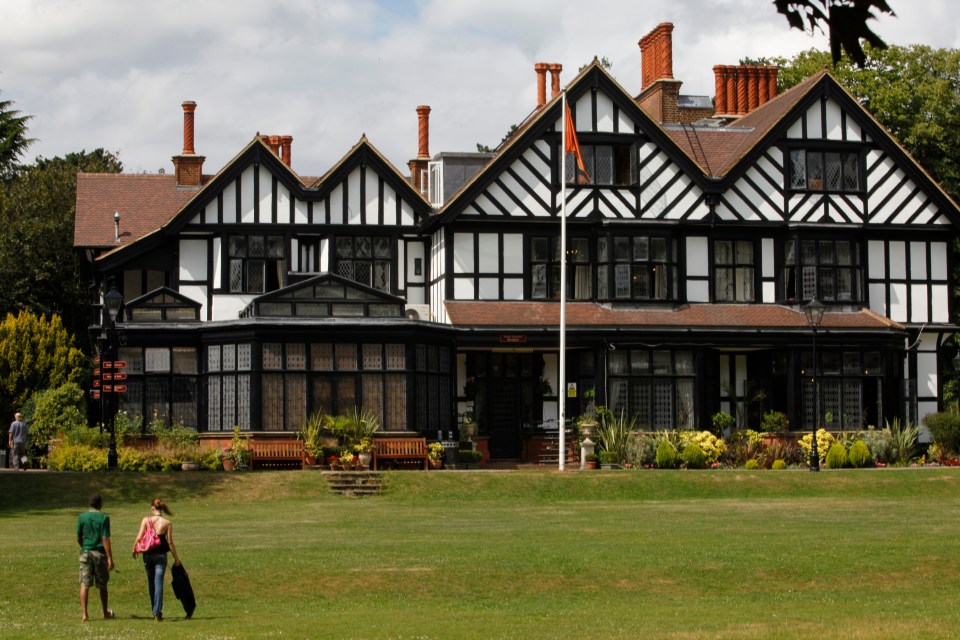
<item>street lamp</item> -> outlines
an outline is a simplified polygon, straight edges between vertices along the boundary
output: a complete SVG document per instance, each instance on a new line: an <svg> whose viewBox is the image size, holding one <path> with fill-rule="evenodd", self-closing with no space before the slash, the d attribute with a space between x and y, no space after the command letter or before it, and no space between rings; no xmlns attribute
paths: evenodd
<svg viewBox="0 0 960 640"><path fill-rule="evenodd" d="M123 296L112 285L110 289L104 296L104 304L106 308L108 324L105 328L106 332L109 358L101 359L105 362L117 360L118 350L116 335L116 322L123 299ZM110 407L108 469L113 470L118 467L118 459L115 429L115 395L112 391L109 398L114 400ZM104 390L101 394L101 402L108 402L108 397Z"/></svg>
<svg viewBox="0 0 960 640"><path fill-rule="evenodd" d="M803 309L807 322L812 328L813 338L812 342L813 348L813 375L815 388L814 409L815 416L811 446L810 461L810 472L820 472L819 454L817 442L817 433L820 423L820 382L818 374L817 341L817 332L823 317L825 306L817 300L813 298Z"/></svg>

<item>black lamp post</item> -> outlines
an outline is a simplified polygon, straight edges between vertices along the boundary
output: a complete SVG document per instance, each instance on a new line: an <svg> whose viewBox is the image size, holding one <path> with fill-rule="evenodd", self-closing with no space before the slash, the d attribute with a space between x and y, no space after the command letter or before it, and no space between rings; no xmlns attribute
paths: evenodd
<svg viewBox="0 0 960 640"><path fill-rule="evenodd" d="M124 297L112 285L110 290L104 296L104 303L106 308L108 324L105 328L107 339L107 350L108 358L102 358L103 371L106 372L105 362L115 362L118 355L116 321ZM113 470L117 468L118 459L115 429L115 393L111 391L109 396L105 391L101 391L101 402L113 402L110 406L109 433L108 469Z"/></svg>
<svg viewBox="0 0 960 640"><path fill-rule="evenodd" d="M817 332L822 320L825 309L825 305L813 298L803 309L808 324L812 327L813 339L813 374L815 390L814 407L815 416L811 446L810 461L810 472L820 472L819 454L817 442L817 432L820 425L820 382L818 374L817 341Z"/></svg>

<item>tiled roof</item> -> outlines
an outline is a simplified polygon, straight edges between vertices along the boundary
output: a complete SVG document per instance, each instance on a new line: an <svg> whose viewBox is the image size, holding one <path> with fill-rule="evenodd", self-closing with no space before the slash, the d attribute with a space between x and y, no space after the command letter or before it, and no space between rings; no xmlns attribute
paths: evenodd
<svg viewBox="0 0 960 640"><path fill-rule="evenodd" d="M112 249L123 246L157 230L173 216L199 192L195 189L177 189L175 175L79 173L77 177L77 201L74 246L86 248L107 248ZM120 213L120 240L115 241L114 213ZM204 183L210 179L204 176Z"/></svg>
<svg viewBox="0 0 960 640"><path fill-rule="evenodd" d="M693 304L671 309L614 308L594 303L573 302L566 305L566 320L568 328L587 327L623 327L692 328L715 329L736 327L740 329L760 328L809 329L804 312L779 305L759 304L738 305L730 304ZM445 305L452 324L458 327L530 327L559 326L559 306L558 302L494 301L447 301ZM866 309L855 311L825 313L821 326L827 328L850 329L903 329L903 326Z"/></svg>
<svg viewBox="0 0 960 640"><path fill-rule="evenodd" d="M700 164L706 174L717 177L725 175L778 123L786 116L789 112L828 72L822 71L807 78L790 89L725 127L683 127L675 125L665 126L666 132L689 156Z"/></svg>

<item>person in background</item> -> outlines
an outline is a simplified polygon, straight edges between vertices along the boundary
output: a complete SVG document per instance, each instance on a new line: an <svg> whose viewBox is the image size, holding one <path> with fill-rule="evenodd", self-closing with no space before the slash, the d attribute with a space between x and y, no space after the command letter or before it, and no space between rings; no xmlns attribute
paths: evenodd
<svg viewBox="0 0 960 640"><path fill-rule="evenodd" d="M167 561L167 553L172 552L176 566L181 564L174 542L172 528L172 522L163 515L172 516L171 512L165 503L159 499L154 499L151 504L151 515L143 518L134 545L134 549L147 532L148 527L153 527L160 539L160 546L143 553L143 560L148 582L148 589L151 602L153 615L156 622L162 621L163 595L163 584ZM138 553L135 549L132 556L136 558Z"/></svg>
<svg viewBox="0 0 960 640"><path fill-rule="evenodd" d="M15 420L10 425L8 433L8 443L13 459L13 468L25 471L28 460L26 454L26 442L28 434L28 427L22 420L22 414L18 412L14 416Z"/></svg>
<svg viewBox="0 0 960 640"><path fill-rule="evenodd" d="M103 499L99 493L94 493L89 500L90 509L79 516L77 524L77 541L81 548L80 559L80 598L82 613L82 621L88 621L88 600L89 588L95 585L99 591L104 619L114 618L115 614L108 606L108 590L109 572L114 569L110 539L110 517L101 512Z"/></svg>

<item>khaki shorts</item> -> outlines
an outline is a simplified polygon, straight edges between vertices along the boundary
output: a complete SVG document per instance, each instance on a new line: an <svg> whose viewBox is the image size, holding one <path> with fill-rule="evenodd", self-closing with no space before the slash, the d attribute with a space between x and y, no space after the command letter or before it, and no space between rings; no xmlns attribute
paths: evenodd
<svg viewBox="0 0 960 640"><path fill-rule="evenodd" d="M106 588L109 578L109 569L105 552L95 551L81 551L79 559L79 570L80 584L89 587L95 585L99 589Z"/></svg>

